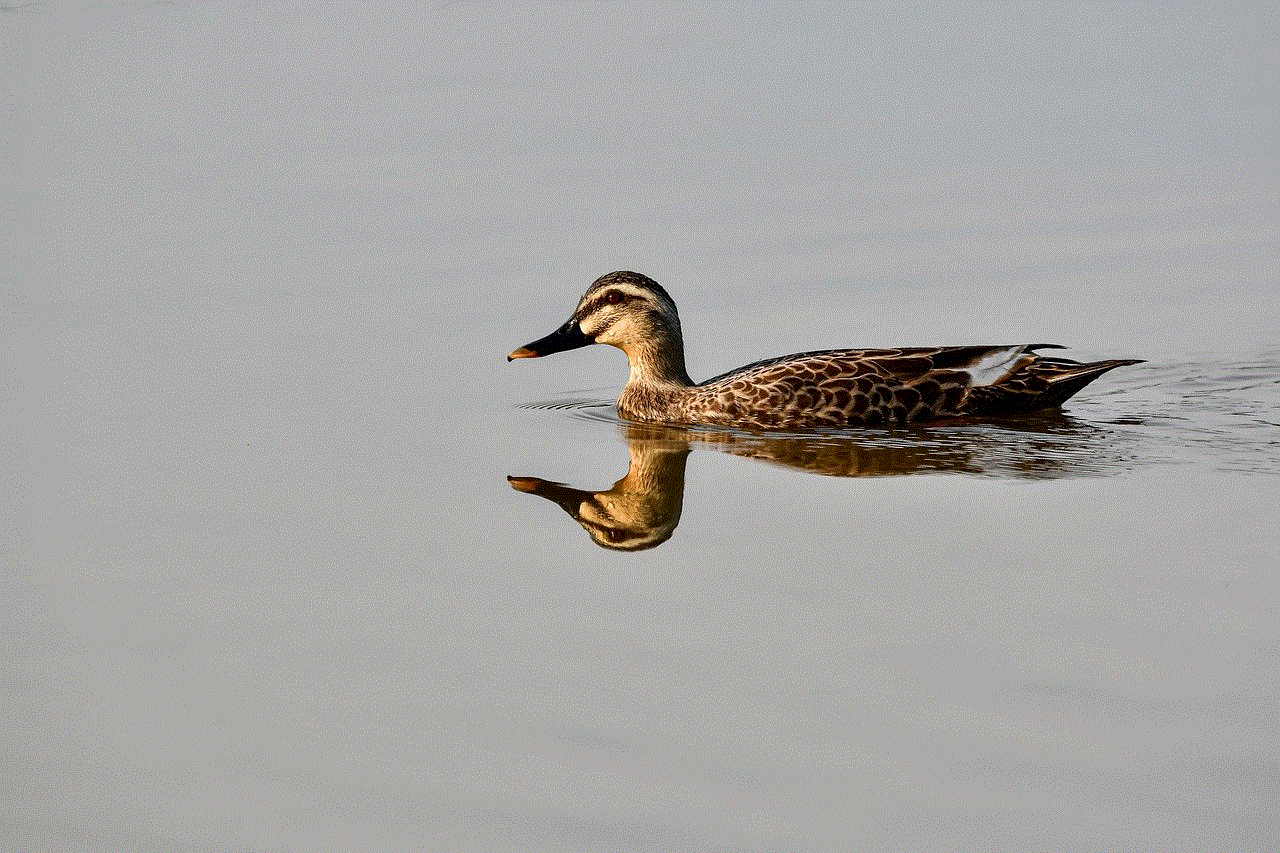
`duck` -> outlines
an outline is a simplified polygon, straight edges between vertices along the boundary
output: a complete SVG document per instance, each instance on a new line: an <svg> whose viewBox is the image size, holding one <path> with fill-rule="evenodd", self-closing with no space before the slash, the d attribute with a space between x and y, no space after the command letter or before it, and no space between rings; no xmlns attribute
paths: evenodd
<svg viewBox="0 0 1280 853"><path fill-rule="evenodd" d="M833 349L804 352L761 360L695 384L687 372L682 331L675 301L661 285L642 273L616 270L597 278L584 293L569 319L552 333L510 352L508 360L535 358L601 343L623 350L629 361L630 375L616 405L621 418L642 423L736 428L757 431L910 424L929 421L1020 416L1055 409L1099 376L1115 368L1141 363L1142 359L1115 359L1085 363L1041 354L1040 350L1065 348L1055 344L924 346L869 349Z"/></svg>

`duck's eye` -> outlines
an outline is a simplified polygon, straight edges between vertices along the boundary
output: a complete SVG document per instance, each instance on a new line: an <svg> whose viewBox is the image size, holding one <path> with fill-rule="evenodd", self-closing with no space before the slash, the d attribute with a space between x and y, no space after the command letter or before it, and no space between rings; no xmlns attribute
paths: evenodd
<svg viewBox="0 0 1280 853"><path fill-rule="evenodd" d="M604 298L607 304L614 305L621 304L625 299L624 295L620 292L611 290L606 293Z"/></svg>

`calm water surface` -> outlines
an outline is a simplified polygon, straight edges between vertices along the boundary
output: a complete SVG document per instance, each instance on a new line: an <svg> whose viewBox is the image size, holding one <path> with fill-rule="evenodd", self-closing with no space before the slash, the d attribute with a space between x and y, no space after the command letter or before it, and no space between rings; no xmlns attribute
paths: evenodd
<svg viewBox="0 0 1280 853"><path fill-rule="evenodd" d="M1280 848L1280 633L1276 501L1280 480L1280 221L1274 8L737 7L454 5L29 5L0 13L6 166L0 220L3 651L0 846L10 851L615 850L642 851L1243 850ZM626 375L622 355L603 346L507 365L504 354L561 323L593 277L621 267L654 275L678 301L696 379L772 355L825 347L1056 341L1075 358L1147 358L1099 379L1058 414L1016 421L785 435L627 425L609 407Z"/></svg>

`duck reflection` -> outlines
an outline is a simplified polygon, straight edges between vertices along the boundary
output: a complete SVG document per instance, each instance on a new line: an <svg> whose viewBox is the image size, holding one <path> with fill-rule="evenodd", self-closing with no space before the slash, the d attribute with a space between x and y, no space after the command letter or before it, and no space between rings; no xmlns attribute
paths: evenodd
<svg viewBox="0 0 1280 853"><path fill-rule="evenodd" d="M590 491L530 476L508 476L512 488L552 500L582 526L595 543L611 550L636 551L654 547L671 538L682 513L687 457L695 445L817 474L845 477L891 476L920 473L960 473L1001 478L1038 479L1109 474L1125 469L1133 460L1117 433L1052 412L1033 419L965 424L946 428L897 429L853 434L846 432L803 435L756 434L633 423L620 426L631 454L628 472L607 491Z"/></svg>
<svg viewBox="0 0 1280 853"><path fill-rule="evenodd" d="M612 550L635 551L654 547L669 539L678 523L682 512L686 464L692 445L679 429L637 424L624 427L630 454L628 473L605 492L591 492L534 477L507 477L510 484L519 491L539 495L556 503L581 525L595 543Z"/></svg>

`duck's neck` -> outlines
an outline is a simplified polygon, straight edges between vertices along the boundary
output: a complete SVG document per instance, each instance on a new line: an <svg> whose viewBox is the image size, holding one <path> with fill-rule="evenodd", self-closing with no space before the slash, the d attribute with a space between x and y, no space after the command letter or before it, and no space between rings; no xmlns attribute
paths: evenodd
<svg viewBox="0 0 1280 853"><path fill-rule="evenodd" d="M669 422L678 421L676 414L692 383L685 367L682 344L679 337L664 339L663 335L653 335L630 341L623 348L630 362L630 378L619 399L618 410L623 417L639 422Z"/></svg>
<svg viewBox="0 0 1280 853"><path fill-rule="evenodd" d="M622 348L627 354L630 365L629 387L687 388L693 385L685 365L682 341L677 337L673 339L668 335L656 334L636 341L629 341Z"/></svg>

